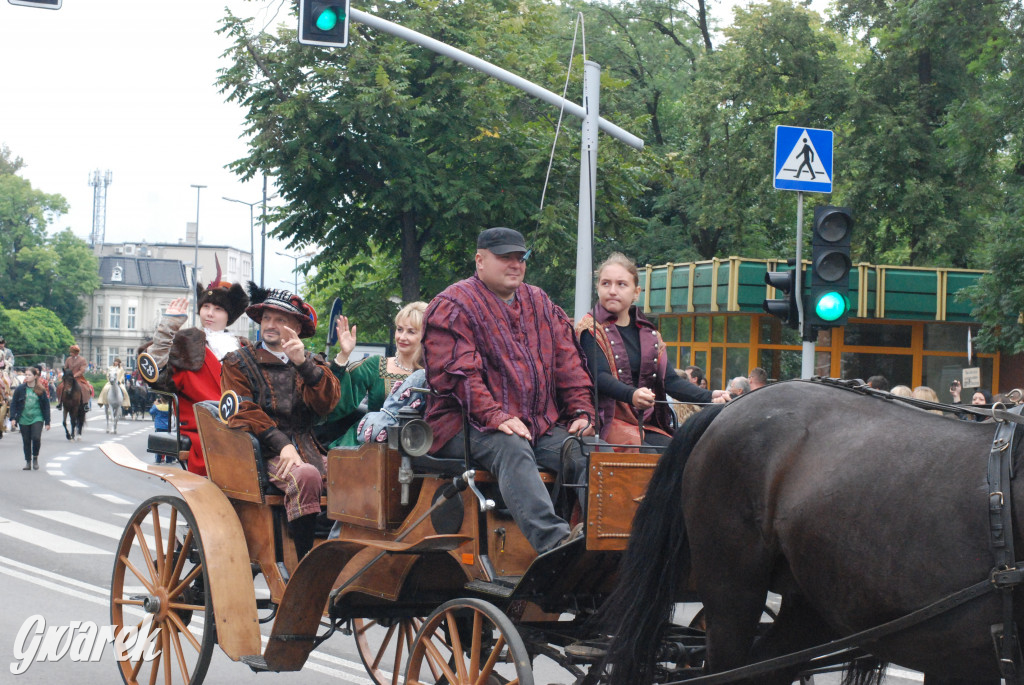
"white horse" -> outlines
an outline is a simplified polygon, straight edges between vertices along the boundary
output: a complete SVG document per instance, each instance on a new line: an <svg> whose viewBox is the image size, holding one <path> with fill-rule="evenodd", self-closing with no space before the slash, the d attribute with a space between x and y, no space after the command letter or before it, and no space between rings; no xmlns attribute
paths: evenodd
<svg viewBox="0 0 1024 685"><path fill-rule="evenodd" d="M118 369L110 367L107 372L107 388L104 407L106 420L106 432L116 434L118 420L122 412L122 403L124 399L121 386L118 382ZM112 429L111 422L113 423Z"/></svg>

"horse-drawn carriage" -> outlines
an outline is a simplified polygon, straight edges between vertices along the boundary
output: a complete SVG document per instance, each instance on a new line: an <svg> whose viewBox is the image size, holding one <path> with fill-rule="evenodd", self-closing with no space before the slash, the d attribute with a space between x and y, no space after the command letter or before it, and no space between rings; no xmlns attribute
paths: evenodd
<svg viewBox="0 0 1024 685"><path fill-rule="evenodd" d="M148 612L156 635L155 659L119 662L125 682L163 682L168 670L172 682L201 683L214 645L258 671L300 670L311 650L334 632L352 633L366 669L377 685L395 685L404 677L410 682L480 682L480 674L493 672L499 680L531 683L534 657L543 656L578 679L594 655L566 653L565 647L584 638L583 625L611 588L621 550L626 547L631 517L657 459L657 454L592 453L587 511L586 535L538 557L503 506L491 474L470 470L463 461L436 459L423 453L430 436L422 420L405 421L395 429L391 446L381 443L330 451L324 504L339 536L320 541L299 564L286 529L282 493L269 482L256 439L226 426L215 403L196 404L197 423L210 480L179 469L145 464L121 445L104 444L101 451L121 466L159 476L177 489L178 497L157 496L139 505L119 544L112 582L112 615L114 626L139 626ZM270 596L257 600L253 577L262 576ZM266 648L260 642L259 624L274 622Z"/></svg>
<svg viewBox="0 0 1024 685"><path fill-rule="evenodd" d="M671 682L786 654L772 663L710 677L714 683L756 677L758 682L789 682L801 670L858 658L860 648L929 673L950 674L949 682L992 681L1013 668L1020 603L1011 601L1019 579L1013 554L1012 472L1018 446L1011 437L1019 415L1001 411L999 425L1010 427L992 440L992 425L938 417L861 387L854 392L828 384L786 383L758 391L719 410L701 412L682 429L660 465L656 454L592 452L583 536L537 557L506 511L488 474L427 455L424 423L412 420L396 428L390 442L330 452L324 506L340 535L322 541L299 563L287 533L281 493L269 484L255 439L225 426L214 403L196 404L197 421L210 479L141 462L122 445L103 445L104 454L122 466L157 475L176 488L178 497L154 497L137 508L120 540L112 581L112 619L116 627L150 625L155 658L119 661L124 682L202 682L214 645L258 672L300 670L312 650L335 632L350 633L374 683L534 683L534 670L542 660L563 671L548 682ZM695 585L707 610L690 625L675 625L666 605L687 598ZM782 594L782 611L767 624L761 619L768 590ZM590 621L611 593L613 615L600 624ZM258 599L253 579L265 581L269 596ZM943 530L915 531L941 517ZM261 643L260 623L271 623L271 635ZM993 568L989 546L1003 555ZM627 542L631 553L619 570Z"/></svg>

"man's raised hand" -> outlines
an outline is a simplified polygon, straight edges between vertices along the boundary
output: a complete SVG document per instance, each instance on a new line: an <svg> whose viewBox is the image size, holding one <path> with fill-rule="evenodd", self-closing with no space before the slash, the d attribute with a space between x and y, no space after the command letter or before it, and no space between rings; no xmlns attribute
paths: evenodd
<svg viewBox="0 0 1024 685"><path fill-rule="evenodd" d="M291 328L287 326L281 326L282 334L282 349L292 363L296 365L302 364L305 360L305 348L297 333Z"/></svg>

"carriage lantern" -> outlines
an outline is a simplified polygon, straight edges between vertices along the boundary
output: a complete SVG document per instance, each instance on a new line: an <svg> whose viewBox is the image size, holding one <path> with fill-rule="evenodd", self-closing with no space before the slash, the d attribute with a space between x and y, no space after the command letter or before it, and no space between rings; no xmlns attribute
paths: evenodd
<svg viewBox="0 0 1024 685"><path fill-rule="evenodd" d="M401 486L401 502L404 506L409 503L409 486L413 479L412 458L422 456L428 452L433 440L432 430L427 422L423 420L418 410L410 407L403 407L397 414L398 425L387 426L388 447L401 453L401 465L399 469L399 482Z"/></svg>

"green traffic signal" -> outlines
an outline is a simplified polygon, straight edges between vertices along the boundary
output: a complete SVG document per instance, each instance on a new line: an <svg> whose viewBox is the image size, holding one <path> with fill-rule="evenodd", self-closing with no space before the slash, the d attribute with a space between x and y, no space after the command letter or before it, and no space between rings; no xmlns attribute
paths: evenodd
<svg viewBox="0 0 1024 685"><path fill-rule="evenodd" d="M829 322L835 321L843 317L847 312L849 306L845 297L840 293L833 291L829 291L820 296L815 304L815 312L818 317L824 321Z"/></svg>
<svg viewBox="0 0 1024 685"><path fill-rule="evenodd" d="M336 9L332 7L328 7L323 10L315 20L315 26L322 31L332 31L337 25L339 17Z"/></svg>

